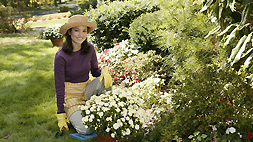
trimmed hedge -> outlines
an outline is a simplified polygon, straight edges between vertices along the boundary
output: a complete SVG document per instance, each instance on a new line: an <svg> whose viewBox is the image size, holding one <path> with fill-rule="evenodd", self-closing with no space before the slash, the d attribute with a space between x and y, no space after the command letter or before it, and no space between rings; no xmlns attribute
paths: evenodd
<svg viewBox="0 0 253 142"><path fill-rule="evenodd" d="M91 42L95 44L97 47L101 49L112 48L115 43L120 41L125 40L130 38L128 33L127 31L131 22L135 19L141 15L141 14L149 12L153 12L159 10L159 6L156 2L147 0L143 1L139 0L132 0L130 1L125 1L123 2L119 1L115 1L107 5L103 5L97 8L98 9L93 9L83 14L85 15L90 19L88 20L95 21L97 24L97 29L93 32L91 34L94 38Z"/></svg>

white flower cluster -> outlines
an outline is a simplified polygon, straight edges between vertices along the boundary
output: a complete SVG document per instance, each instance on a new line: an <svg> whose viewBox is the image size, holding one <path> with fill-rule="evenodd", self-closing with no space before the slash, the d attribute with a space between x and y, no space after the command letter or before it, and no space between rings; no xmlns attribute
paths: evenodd
<svg viewBox="0 0 253 142"><path fill-rule="evenodd" d="M159 101L156 103L164 103L171 104L171 94L160 92L159 93L159 89L163 84L164 86L164 79L163 79L156 77L152 76L139 83L134 84L131 88L136 94L146 102L148 103L150 99L157 98L155 99ZM153 102L152 99L151 102Z"/></svg>
<svg viewBox="0 0 253 142"><path fill-rule="evenodd" d="M42 38L47 39L55 39L62 38L63 36L60 32L60 30L61 24L54 24L56 25L46 27L42 34Z"/></svg>
<svg viewBox="0 0 253 142"><path fill-rule="evenodd" d="M113 48L109 49L106 56L103 55L103 53L98 53L98 57L99 57L103 56L105 61L106 60L109 59L110 61L110 63L106 63L108 64L105 66L109 66L113 69L118 68L118 66L122 64L122 60L124 60L129 57L136 55L137 55L138 51L134 45L131 45L128 40L123 40L123 41L115 45Z"/></svg>
<svg viewBox="0 0 253 142"><path fill-rule="evenodd" d="M119 88L113 87L113 90L100 95L101 96L92 96L91 99L86 102L85 106L81 106L82 113L83 117L82 120L84 125L88 128L95 129L99 133L110 135L113 137L122 138L131 134L132 133L137 133L145 119L146 115L145 110L139 105L143 102L140 98L133 95L132 92Z"/></svg>
<svg viewBox="0 0 253 142"><path fill-rule="evenodd" d="M131 88L132 91L138 96L144 100L143 104L147 109L146 108L146 113L148 116L149 117L145 117L144 123L144 127L147 127L153 124L154 122L154 120L158 120L158 117L156 116L159 116L161 111L168 111L164 109L169 109L162 106L166 106L167 107L172 103L171 100L172 95L167 93L168 92L159 92L159 88L163 85L164 85L164 80L160 78L152 76L148 78L142 82L134 84Z"/></svg>

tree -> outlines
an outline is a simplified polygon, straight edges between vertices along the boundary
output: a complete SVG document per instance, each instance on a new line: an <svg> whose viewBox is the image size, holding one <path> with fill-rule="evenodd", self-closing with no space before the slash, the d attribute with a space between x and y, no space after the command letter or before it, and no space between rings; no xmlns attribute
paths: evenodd
<svg viewBox="0 0 253 142"><path fill-rule="evenodd" d="M229 66L237 70L239 75L240 74L247 78L251 84L253 81L253 46L253 12L252 14L253 6L253 0L200 0L203 6L200 12L203 12L212 17L216 20L218 24L216 28L209 32L208 36L212 34L216 34L229 54L227 58L227 62ZM199 2L199 0L195 0L195 2Z"/></svg>

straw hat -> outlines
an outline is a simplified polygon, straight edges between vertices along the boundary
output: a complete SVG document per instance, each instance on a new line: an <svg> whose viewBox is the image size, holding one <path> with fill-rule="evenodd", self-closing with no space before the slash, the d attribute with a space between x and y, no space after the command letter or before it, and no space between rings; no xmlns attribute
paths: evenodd
<svg viewBox="0 0 253 142"><path fill-rule="evenodd" d="M65 35L68 29L75 27L82 26L86 26L90 28L88 30L87 33L92 33L90 32L94 31L97 26L97 24L93 22L89 22L87 17L83 15L75 15L71 17L68 21L68 23L65 23L65 24L61 26L60 31L61 34Z"/></svg>

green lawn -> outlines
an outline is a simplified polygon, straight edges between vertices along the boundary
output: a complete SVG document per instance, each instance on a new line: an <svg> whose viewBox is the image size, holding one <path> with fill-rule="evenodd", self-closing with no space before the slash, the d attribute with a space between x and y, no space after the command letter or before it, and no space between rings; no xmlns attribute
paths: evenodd
<svg viewBox="0 0 253 142"><path fill-rule="evenodd" d="M56 105L54 85L53 62L55 53L58 49L58 47L52 47L50 40L45 40L37 39L38 34L24 34L20 35L16 34L11 36L7 35L0 35L0 42L1 46L0 51L0 108L0 142L43 142L62 141L69 142L79 141L74 139L68 134L75 133L73 128L68 132L65 135L61 140L56 140L54 136L58 129L56 115L57 106ZM96 141L96 137L94 139L88 141Z"/></svg>

